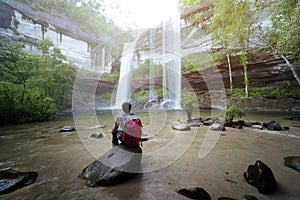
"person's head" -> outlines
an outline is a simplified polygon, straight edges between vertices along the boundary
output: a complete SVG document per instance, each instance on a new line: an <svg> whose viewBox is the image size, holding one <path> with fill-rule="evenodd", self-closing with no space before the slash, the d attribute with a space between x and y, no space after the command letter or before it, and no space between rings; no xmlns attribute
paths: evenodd
<svg viewBox="0 0 300 200"><path fill-rule="evenodd" d="M122 109L125 113L129 114L131 110L131 104L128 102L124 102L122 105Z"/></svg>

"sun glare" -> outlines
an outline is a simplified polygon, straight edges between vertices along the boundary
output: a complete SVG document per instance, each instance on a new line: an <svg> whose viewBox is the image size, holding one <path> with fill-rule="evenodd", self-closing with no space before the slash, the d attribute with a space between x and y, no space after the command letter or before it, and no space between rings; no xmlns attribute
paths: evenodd
<svg viewBox="0 0 300 200"><path fill-rule="evenodd" d="M178 0L125 0L127 1L121 0L105 0L106 8L106 13L107 17L114 21L116 25L126 29L131 28L151 28L159 25L162 20L166 18L175 14L178 10Z"/></svg>

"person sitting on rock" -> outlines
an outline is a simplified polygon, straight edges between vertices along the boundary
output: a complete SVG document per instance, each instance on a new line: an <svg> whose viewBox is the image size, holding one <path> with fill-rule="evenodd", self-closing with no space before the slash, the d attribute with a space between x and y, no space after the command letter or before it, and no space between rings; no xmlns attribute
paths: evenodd
<svg viewBox="0 0 300 200"><path fill-rule="evenodd" d="M120 116L119 116L115 119L115 123L112 129L112 145L115 146L119 144L119 140L130 147L138 147L141 140L142 128L142 123L141 121L135 114L131 113L131 109L132 105L128 102L124 102L122 105L122 109L124 113Z"/></svg>

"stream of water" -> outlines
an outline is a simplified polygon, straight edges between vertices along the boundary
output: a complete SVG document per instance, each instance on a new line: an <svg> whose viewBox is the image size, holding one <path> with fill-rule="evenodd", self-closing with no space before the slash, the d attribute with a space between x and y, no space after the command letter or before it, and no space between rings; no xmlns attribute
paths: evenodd
<svg viewBox="0 0 300 200"><path fill-rule="evenodd" d="M37 181L31 185L27 186L8 194L1 196L1 199L55 199L59 198L64 199L92 199L101 197L104 199L123 199L114 195L111 188L90 188L84 185L84 181L77 177L83 168L95 159L92 154L94 146L99 146L98 141L110 140L110 132L114 119L112 111L101 111L97 113L99 124L106 126L102 128L97 127L86 129L87 133L103 132L105 139L89 139L78 133L78 130L71 133L63 133L59 132L60 128L67 125L74 126L74 121L71 113L58 116L55 120L44 122L16 125L4 126L0 127L0 170L9 167L22 171L36 171L39 175ZM151 131L158 132L161 130L170 130L170 124L185 117L185 113L177 111L164 112L153 114L144 111L137 113L144 123L144 132L151 135ZM279 132L279 134L286 135L290 134L293 137L300 137L300 125L299 121L287 120L286 117L291 117L300 116L300 113L282 112L284 113L272 112L248 112L243 119L247 121L256 121L275 120L283 126L288 126L291 130ZM145 152L155 149L155 145L146 142L142 150ZM200 111L201 117L210 116L210 111ZM159 124L157 130L153 127L148 127L154 121ZM169 138L164 136L161 138L157 137L163 142ZM140 192L144 189L140 188Z"/></svg>

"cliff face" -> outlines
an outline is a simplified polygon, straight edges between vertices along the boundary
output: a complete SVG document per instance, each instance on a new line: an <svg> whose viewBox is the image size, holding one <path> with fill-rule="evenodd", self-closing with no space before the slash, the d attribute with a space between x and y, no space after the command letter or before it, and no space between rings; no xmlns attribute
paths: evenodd
<svg viewBox="0 0 300 200"><path fill-rule="evenodd" d="M285 64L284 60L280 59L276 59L270 54L261 54L248 58L248 77L251 85L266 86L276 82L287 81L291 80L291 73L290 69ZM203 69L199 71L194 71L183 73L183 77L189 82L196 92L200 94L204 91L208 90L205 80L210 79L217 79L220 75L225 88L229 88L229 76L228 67L227 63L223 63L214 67L210 67ZM244 88L244 70L242 65L237 61L231 62L232 66L233 86L235 88ZM213 88L219 88L216 86L209 86ZM213 84L213 81L208 82Z"/></svg>
<svg viewBox="0 0 300 200"><path fill-rule="evenodd" d="M22 0L0 0L0 34L8 37L15 41L23 42L26 46L26 50L27 50L33 53L39 53L37 46L40 41L45 38L50 39L56 47L60 48L62 53L67 57L68 62L72 63L81 68L93 71L101 71L105 67L109 66L111 59L110 50L111 46L107 45L104 47L99 45L105 42L108 36L102 35L91 34L81 30L78 25L74 23L62 13L51 13L39 10L33 10L28 4L24 4ZM106 50L103 52L103 47Z"/></svg>
<svg viewBox="0 0 300 200"><path fill-rule="evenodd" d="M5 6L9 10L13 9L18 11L31 20L35 23L37 24L41 24L44 28L48 28L53 29L57 32L68 36L73 38L82 40L92 45L97 44L107 39L107 36L103 35L98 35L85 32L80 29L79 26L74 23L69 19L63 15L56 13L58 14L52 14L42 11L33 9L28 6L20 1L12 0L0 0L1 4ZM7 13L6 14L6 8L2 13L6 15L7 16L9 16L9 13Z"/></svg>
<svg viewBox="0 0 300 200"><path fill-rule="evenodd" d="M229 76L227 63L223 63L219 65L210 67L197 71L192 71L183 73L183 77L193 89L198 96L200 108L211 108L211 103L212 99L224 98L223 89L229 89ZM276 88L278 83L285 81L286 82L293 82L294 80L291 70L285 63L284 59L276 59L270 54L261 54L249 58L248 69L248 76L251 90L251 86L262 87L267 86ZM227 96L226 99L227 103L238 105L247 110L264 111L300 111L300 94L294 94L282 96L273 96L268 93L257 98L252 98L232 99ZM233 88L244 88L244 75L243 66L236 61L232 63Z"/></svg>

